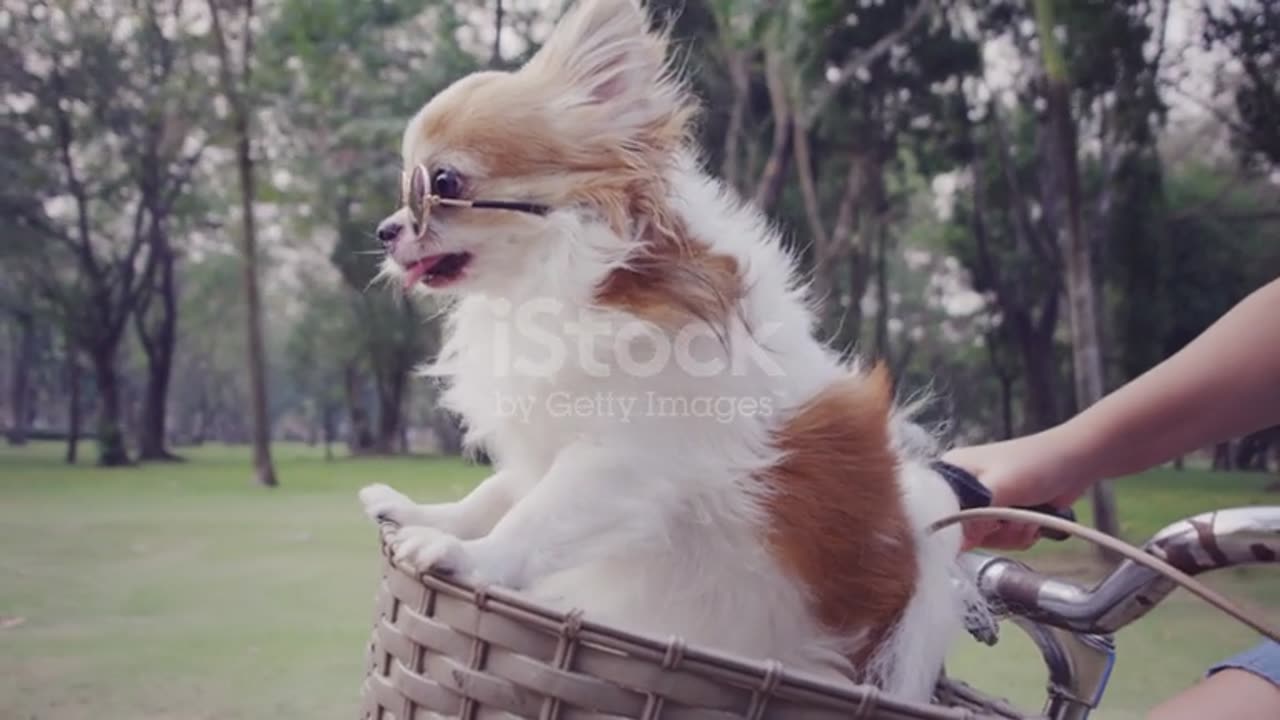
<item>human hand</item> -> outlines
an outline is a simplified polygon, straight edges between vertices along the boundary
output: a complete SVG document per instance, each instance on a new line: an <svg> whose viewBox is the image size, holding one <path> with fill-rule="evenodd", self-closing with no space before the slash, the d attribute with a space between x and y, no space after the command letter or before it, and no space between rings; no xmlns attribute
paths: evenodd
<svg viewBox="0 0 1280 720"><path fill-rule="evenodd" d="M1018 506L1029 507L1046 503L1061 508L1070 507L1092 483L1087 470L1076 458L1070 438L1061 430L1056 429L1007 441L955 449L945 454L942 459L970 472L992 492L992 506ZM1034 544L1038 538L1038 527L1030 524L993 520L972 520L964 523L964 550L980 546L1005 550L1023 550Z"/></svg>

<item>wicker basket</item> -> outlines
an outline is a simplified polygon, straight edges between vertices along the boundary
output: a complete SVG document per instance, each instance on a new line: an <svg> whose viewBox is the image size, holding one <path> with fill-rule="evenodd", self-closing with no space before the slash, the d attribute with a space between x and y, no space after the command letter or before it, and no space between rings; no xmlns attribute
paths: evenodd
<svg viewBox="0 0 1280 720"><path fill-rule="evenodd" d="M932 705L904 702L867 687L850 687L784 670L780 664L755 662L685 645L680 639L655 640L586 621L579 612L556 613L500 589L475 588L430 574L418 577L395 566L383 545L384 563L362 694L361 717L367 720L420 720L424 718L741 718L921 720L1032 720L1007 704L952 680L942 680Z"/></svg>

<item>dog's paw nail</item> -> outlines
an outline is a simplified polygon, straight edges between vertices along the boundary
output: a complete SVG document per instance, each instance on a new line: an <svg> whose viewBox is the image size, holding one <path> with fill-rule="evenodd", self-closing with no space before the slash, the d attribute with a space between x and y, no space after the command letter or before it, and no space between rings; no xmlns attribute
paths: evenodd
<svg viewBox="0 0 1280 720"><path fill-rule="evenodd" d="M424 527L399 528L387 541L395 560L406 568L419 572L435 572L443 574L454 571L457 565L460 542L452 536Z"/></svg>

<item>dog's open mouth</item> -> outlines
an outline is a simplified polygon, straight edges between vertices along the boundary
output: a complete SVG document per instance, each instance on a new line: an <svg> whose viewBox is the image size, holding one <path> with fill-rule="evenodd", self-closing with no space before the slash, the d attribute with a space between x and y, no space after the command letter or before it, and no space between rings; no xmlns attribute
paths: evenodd
<svg viewBox="0 0 1280 720"><path fill-rule="evenodd" d="M464 252L459 253L450 253L428 256L413 262L405 268L404 287L410 288L421 282L431 287L443 287L459 279L472 259L472 254Z"/></svg>

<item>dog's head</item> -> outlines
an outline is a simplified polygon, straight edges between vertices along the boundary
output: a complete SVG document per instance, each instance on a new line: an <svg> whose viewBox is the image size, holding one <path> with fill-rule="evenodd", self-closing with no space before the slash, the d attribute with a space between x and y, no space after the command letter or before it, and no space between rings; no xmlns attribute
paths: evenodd
<svg viewBox="0 0 1280 720"><path fill-rule="evenodd" d="M664 226L664 174L680 153L693 110L691 99L669 71L666 36L649 29L646 15L634 0L582 0L557 26L549 40L525 66L514 72L480 72L464 77L430 100L407 125L402 145L404 206L380 223L377 234L388 252L384 272L414 289L431 293L499 292L531 274L548 272L541 258L619 251L597 247L583 238L608 235L620 242L637 233L636 219ZM518 207L461 207L447 201L515 203Z"/></svg>

